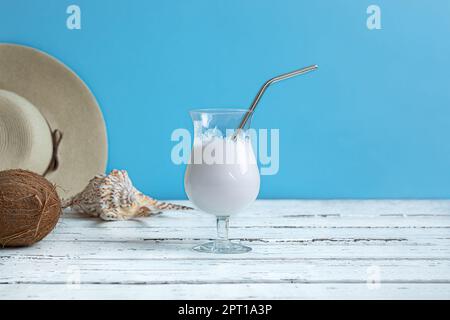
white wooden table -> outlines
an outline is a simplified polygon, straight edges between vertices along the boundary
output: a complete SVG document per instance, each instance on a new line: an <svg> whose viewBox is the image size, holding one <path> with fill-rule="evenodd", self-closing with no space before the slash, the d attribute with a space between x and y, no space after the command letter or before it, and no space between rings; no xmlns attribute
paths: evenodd
<svg viewBox="0 0 450 320"><path fill-rule="evenodd" d="M159 216L136 221L107 222L75 215L64 215L57 227L50 236L32 247L0 250L0 299L13 299L65 298L74 299L225 299L229 298L312 299L383 298L450 299L450 201L263 201L257 202L245 212L231 219L230 237L252 247L252 252L239 255L211 255L192 251L190 247L215 237L214 217L198 212L169 212Z"/></svg>

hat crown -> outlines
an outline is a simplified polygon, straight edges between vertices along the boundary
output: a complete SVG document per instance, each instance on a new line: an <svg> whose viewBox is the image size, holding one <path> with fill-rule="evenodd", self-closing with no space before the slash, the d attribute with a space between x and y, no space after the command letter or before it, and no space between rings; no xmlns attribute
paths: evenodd
<svg viewBox="0 0 450 320"><path fill-rule="evenodd" d="M10 91L0 89L0 170L18 168L30 170L40 174L44 173L50 163L53 145L49 126L46 120L40 111L35 106L22 96Z"/></svg>

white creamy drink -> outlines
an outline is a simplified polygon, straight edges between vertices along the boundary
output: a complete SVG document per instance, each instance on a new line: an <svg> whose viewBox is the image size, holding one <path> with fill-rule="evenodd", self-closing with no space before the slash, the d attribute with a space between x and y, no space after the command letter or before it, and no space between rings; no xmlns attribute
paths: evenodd
<svg viewBox="0 0 450 320"><path fill-rule="evenodd" d="M206 212L214 214L218 216L228 216L243 209L254 201L259 193L260 183L260 177L255 157L250 139L243 137L231 138L213 137L209 139L200 139L194 144L191 156L191 162L187 167L185 177L185 188L188 198L200 209Z"/></svg>

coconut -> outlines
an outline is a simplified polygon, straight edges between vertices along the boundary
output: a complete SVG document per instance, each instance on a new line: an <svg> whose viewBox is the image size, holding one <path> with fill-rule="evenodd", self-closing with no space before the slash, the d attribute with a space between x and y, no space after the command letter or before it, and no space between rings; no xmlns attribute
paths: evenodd
<svg viewBox="0 0 450 320"><path fill-rule="evenodd" d="M0 245L4 247L9 247L26 246L31 245L41 240L53 230L61 214L61 201L56 191L56 187L46 179L40 175L26 170L15 169L13 170L0 171Z"/></svg>

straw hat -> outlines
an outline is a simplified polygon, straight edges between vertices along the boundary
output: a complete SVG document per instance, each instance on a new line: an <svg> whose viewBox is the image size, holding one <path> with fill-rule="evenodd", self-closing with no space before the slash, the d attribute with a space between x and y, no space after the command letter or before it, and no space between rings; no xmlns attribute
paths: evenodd
<svg viewBox="0 0 450 320"><path fill-rule="evenodd" d="M93 176L105 171L107 156L107 141L105 125L99 106L89 89L77 75L56 59L38 50L24 46L8 44L0 44L0 170L15 168L27 169L43 175L58 186L58 191L61 197L66 198L75 194L82 190Z"/></svg>

